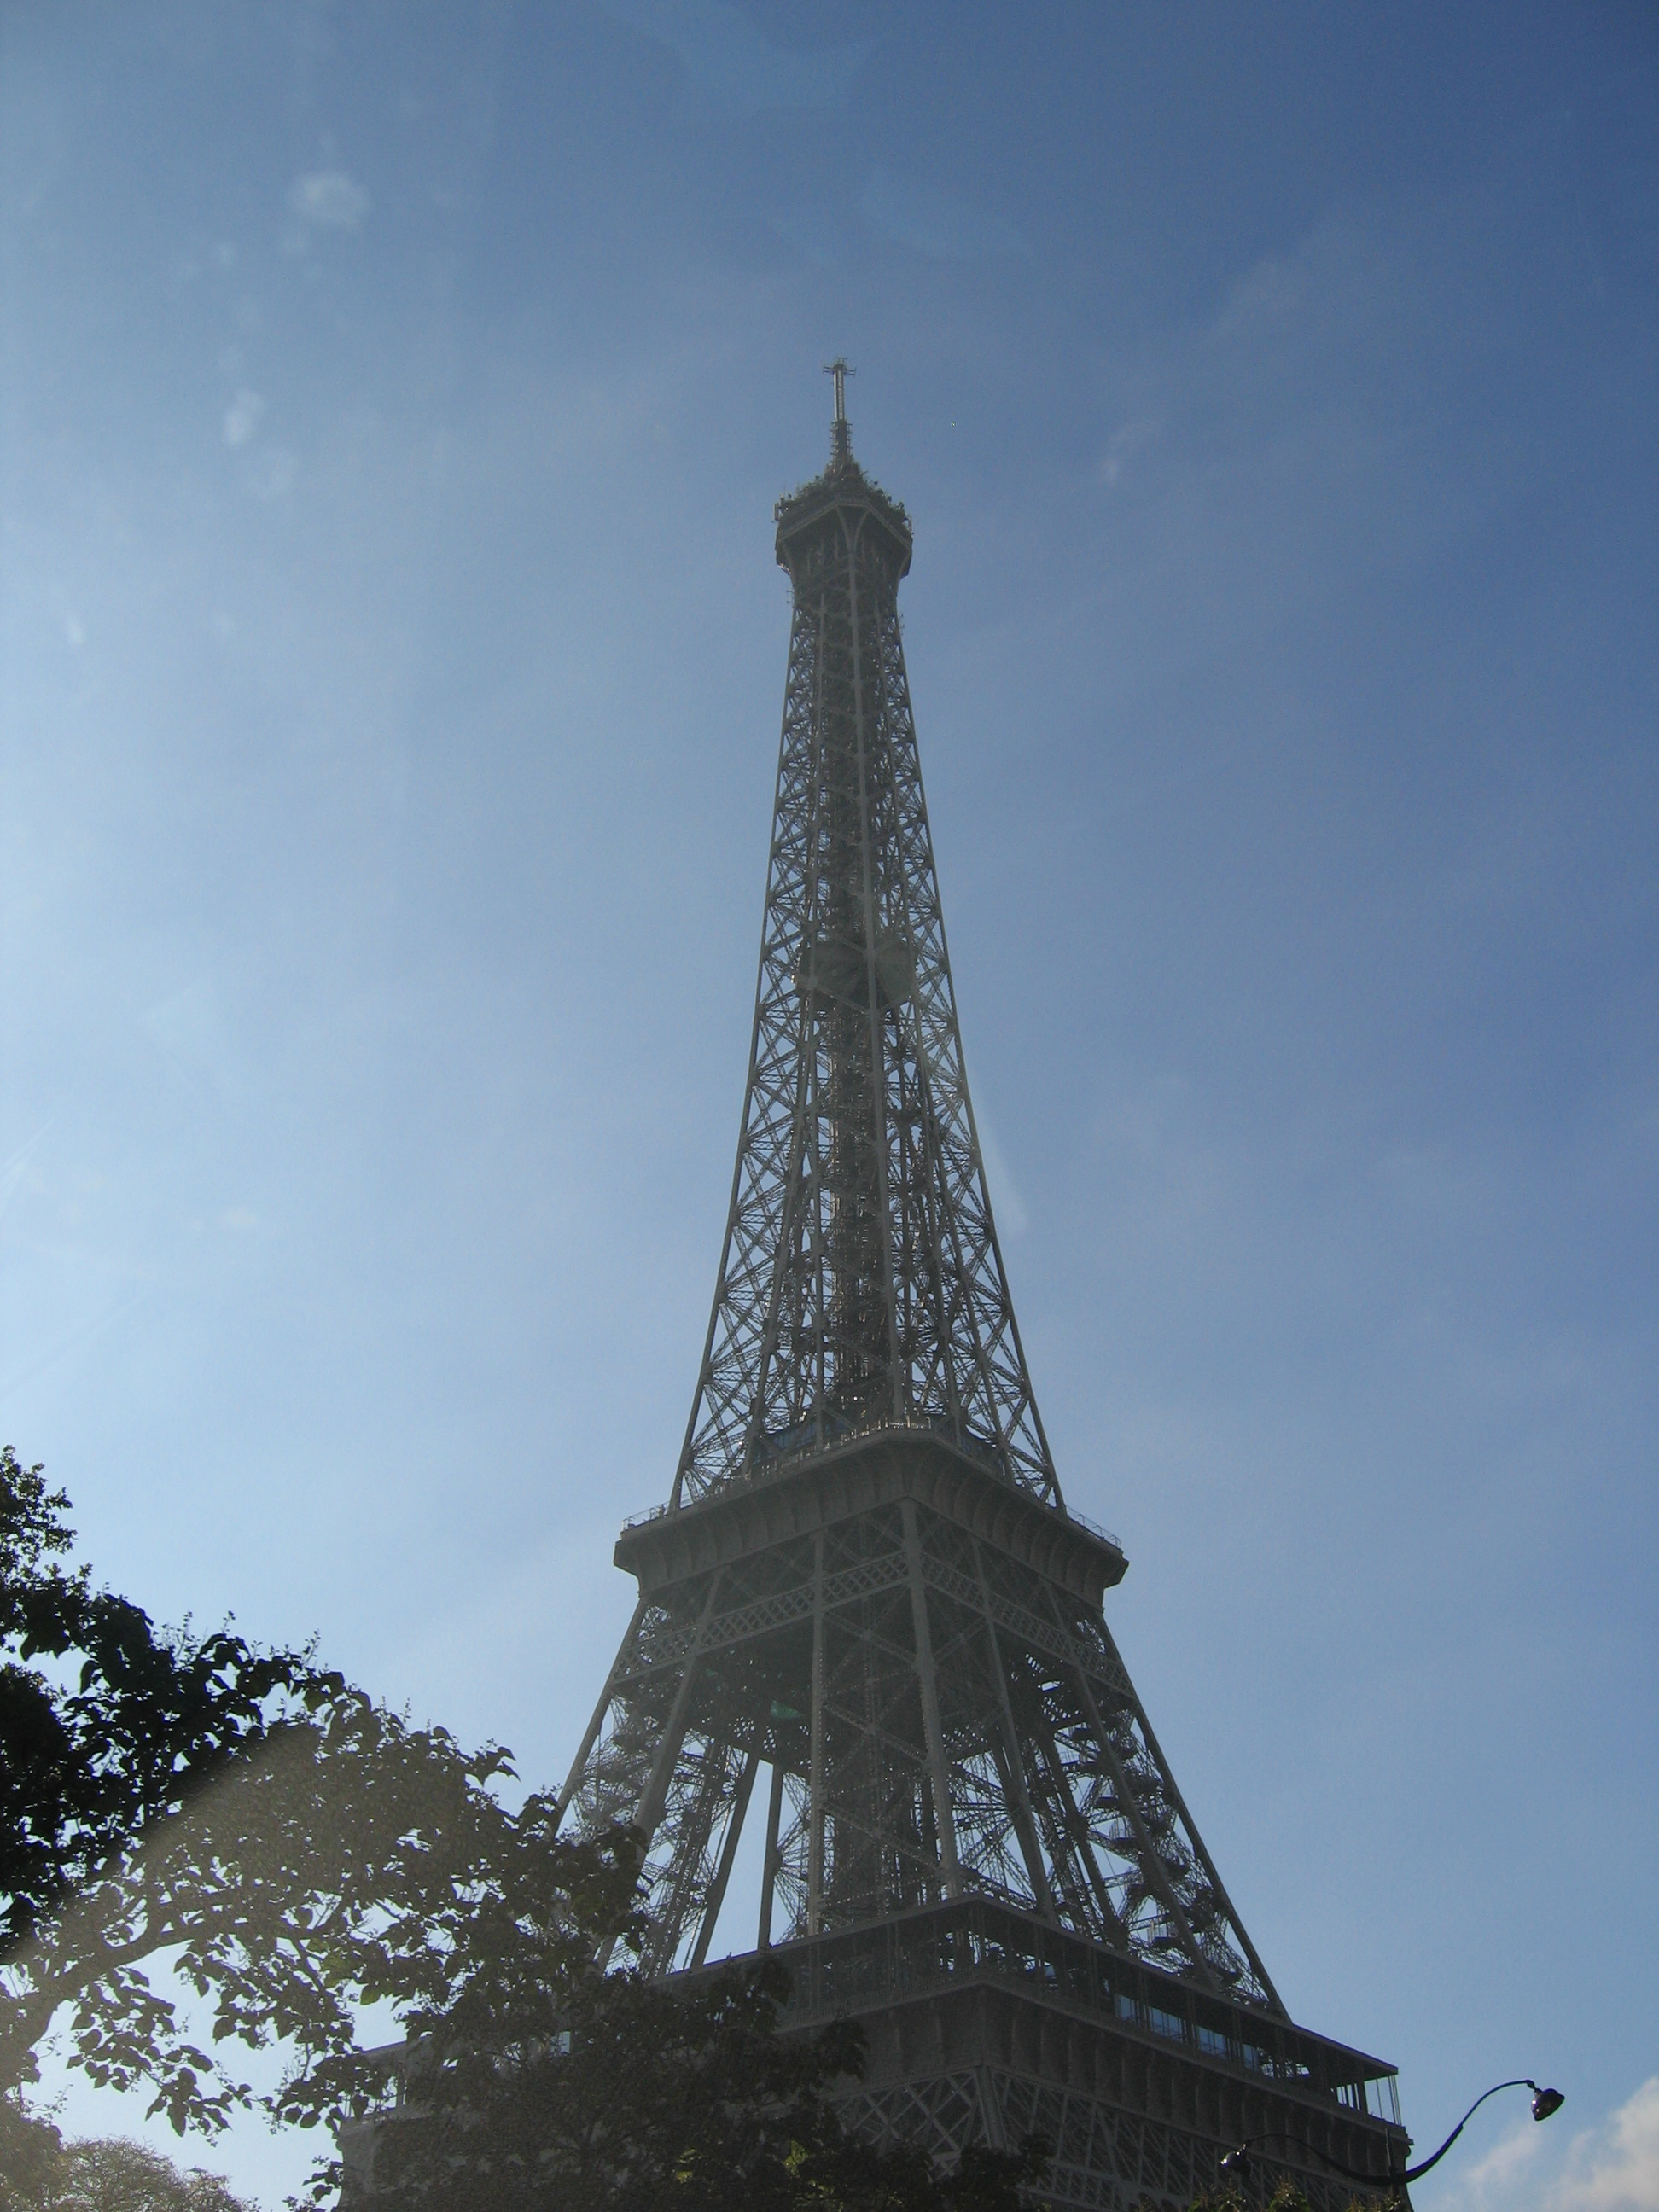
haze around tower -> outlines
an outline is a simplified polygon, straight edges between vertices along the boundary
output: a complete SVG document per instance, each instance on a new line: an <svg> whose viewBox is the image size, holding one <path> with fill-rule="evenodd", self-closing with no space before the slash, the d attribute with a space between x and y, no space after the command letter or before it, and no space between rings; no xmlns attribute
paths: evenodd
<svg viewBox="0 0 1659 2212"><path fill-rule="evenodd" d="M514 1746L527 1778L562 1773L632 1596L605 1561L620 1518L665 1494L696 1379L740 1103L789 609L772 556L773 501L824 465L832 359L845 353L853 449L915 523L904 629L974 1099L1025 1348L1066 1498L1118 1531L1132 1564L1109 1614L1231 1887L1291 2004L1394 2058L1420 2138L1489 2079L1546 2067L1581 2137L1488 2132L1446 2162L1425 2206L1655 2206L1655 1908L1656 809L1659 56L1651 9L1065 11L1027 25L1002 10L573 2L536 10L11 9L0 27L0 221L10 331L0 365L0 797L8 839L0 1017L0 1433L70 1490L87 1553L157 1613L303 1638L394 1703ZM275 2203L309 2159L252 2130L219 2161ZM70 2089L70 2125L138 2129L140 2116Z"/></svg>

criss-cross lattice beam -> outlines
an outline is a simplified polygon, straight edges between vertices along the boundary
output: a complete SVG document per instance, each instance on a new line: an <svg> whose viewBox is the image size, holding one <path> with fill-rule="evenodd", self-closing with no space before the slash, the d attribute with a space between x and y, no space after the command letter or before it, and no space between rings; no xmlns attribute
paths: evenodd
<svg viewBox="0 0 1659 2212"><path fill-rule="evenodd" d="M928 1421L990 1453L1013 1480L1055 1502L1060 1492L1027 1373L985 1182L963 1061L902 650L896 595L910 547L902 518L848 460L800 524L781 509L780 558L790 570L794 599L748 1084L715 1299L674 1492L677 1504L707 1495L768 1462L893 1419Z"/></svg>
<svg viewBox="0 0 1659 2212"><path fill-rule="evenodd" d="M743 1899L742 1917L769 1942L836 1931L975 1891L1158 1964L1218 1996L1284 2012L1191 1820L1100 1614L1030 1565L906 1496L663 1588L641 1605L617 1658L565 1796L585 1832L629 1817L648 1830L647 1905L658 1925L647 1962L662 1972L707 1953L752 1802L769 1808L762 1898Z"/></svg>

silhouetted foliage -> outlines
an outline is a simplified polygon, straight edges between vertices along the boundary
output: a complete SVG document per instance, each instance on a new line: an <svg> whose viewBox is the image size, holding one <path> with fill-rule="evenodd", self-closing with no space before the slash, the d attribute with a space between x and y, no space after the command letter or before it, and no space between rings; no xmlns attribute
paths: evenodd
<svg viewBox="0 0 1659 2212"><path fill-rule="evenodd" d="M227 1628L204 1638L157 1630L137 1604L93 1586L88 1568L65 1568L67 1499L7 1449L0 1455L0 2103L19 2160L28 2129L21 2093L37 2078L36 2048L54 2020L68 2030L71 2061L100 2086L149 2088L176 2130L214 2130L252 2095L223 2063L228 2047L291 2041L294 2073L274 2100L307 2125L327 2116L327 2105L305 2086L317 2066L354 2048L356 2009L383 1996L415 2003L447 1989L441 1966L467 1899L484 1893L505 1818L486 1786L506 1762L493 1748L468 1759L443 1731L414 1729L297 1652L261 1653ZM211 2051L193 2044L173 2001L152 1986L147 1970L162 1952L211 2010Z"/></svg>
<svg viewBox="0 0 1659 2212"><path fill-rule="evenodd" d="M46 1491L40 1467L22 1468L9 1447L0 1449L0 1940L9 1951L30 1940L70 1896L82 1892L148 1827L174 1811L268 1732L271 1698L283 1692L319 1703L342 1687L337 1678L319 1677L304 1654L261 1654L227 1630L201 1639L157 1632L137 1604L92 1585L88 1567L67 1572L58 1562L73 1539L63 1519L67 1497ZM37 1663L41 1658L70 1664L51 1674Z"/></svg>
<svg viewBox="0 0 1659 2212"><path fill-rule="evenodd" d="M56 2127L26 2112L18 2093L0 2096L0 2212L35 2212L50 2185L62 2146Z"/></svg>
<svg viewBox="0 0 1659 2212"><path fill-rule="evenodd" d="M1311 2212L1308 2197L1293 2181L1282 2180L1264 2201L1259 2195L1251 2196L1236 2185L1201 2193L1193 2200L1189 2212ZM1379 2196L1356 2194L1351 2200L1347 2212L1378 2212L1378 2207L1390 2202L1387 2191Z"/></svg>
<svg viewBox="0 0 1659 2212"><path fill-rule="evenodd" d="M34 2177L29 2191L11 2198L20 2212L254 2212L221 2178L195 2168L187 2172L143 2143L125 2138L82 2140L58 2147Z"/></svg>

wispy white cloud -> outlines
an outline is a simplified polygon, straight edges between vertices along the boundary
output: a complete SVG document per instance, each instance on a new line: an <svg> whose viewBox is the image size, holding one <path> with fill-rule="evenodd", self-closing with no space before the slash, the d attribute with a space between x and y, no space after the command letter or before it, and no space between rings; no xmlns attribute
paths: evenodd
<svg viewBox="0 0 1659 2212"><path fill-rule="evenodd" d="M773 109L831 107L843 101L875 44L865 40L804 52L778 46L726 0L601 0L605 10L615 19L668 46L681 60L690 78L709 100L726 112L746 114Z"/></svg>
<svg viewBox="0 0 1659 2212"><path fill-rule="evenodd" d="M1521 2117L1492 2149L1456 2176L1446 2212L1659 2212L1659 2074L1645 2081L1625 2103L1572 2136L1563 2153L1550 2130Z"/></svg>
<svg viewBox="0 0 1659 2212"><path fill-rule="evenodd" d="M1030 1213L993 1131L981 1111L975 1118L982 1161L993 1210L1001 1233L1012 1237L1022 1235L1030 1225Z"/></svg>
<svg viewBox="0 0 1659 2212"><path fill-rule="evenodd" d="M289 208L301 222L320 228L356 230L372 205L368 193L349 173L338 168L304 173L295 179L289 191Z"/></svg>
<svg viewBox="0 0 1659 2212"><path fill-rule="evenodd" d="M1534 2184L1527 2201L1535 2202L1535 2185L1540 2152L1547 2147L1547 2138L1529 2118L1523 2118L1490 2150L1457 2178L1454 2202L1458 2212L1495 2212L1518 2203L1517 2191L1528 2183Z"/></svg>
<svg viewBox="0 0 1659 2212"><path fill-rule="evenodd" d="M43 1123L29 1139L15 1151L9 1158L0 1164L0 1213L3 1212L29 1174L32 1158L46 1133L49 1124Z"/></svg>
<svg viewBox="0 0 1659 2212"><path fill-rule="evenodd" d="M1109 436L1097 471L1100 483L1109 488L1116 485L1128 464L1157 438L1163 424L1158 416L1144 416L1125 423Z"/></svg>
<svg viewBox="0 0 1659 2212"><path fill-rule="evenodd" d="M861 211L876 228L891 238L936 258L961 261L992 255L1022 255L1027 249L1018 229L1005 217L983 211L928 183L878 164L872 172L860 198Z"/></svg>
<svg viewBox="0 0 1659 2212"><path fill-rule="evenodd" d="M1659 2212L1659 2074L1645 2081L1630 2098L1600 2124L1574 2137L1565 2167L1542 2199L1545 2212Z"/></svg>
<svg viewBox="0 0 1659 2212"><path fill-rule="evenodd" d="M222 432L225 443L233 448L245 446L253 435L264 412L264 401L258 392L245 388L238 391L223 416Z"/></svg>
<svg viewBox="0 0 1659 2212"><path fill-rule="evenodd" d="M290 450L279 445L263 447L248 471L247 486L261 499L275 501L290 492L298 474L298 459Z"/></svg>
<svg viewBox="0 0 1659 2212"><path fill-rule="evenodd" d="M1290 248L1241 269L1202 320L1170 328L1109 359L1103 378L1102 434L1091 474L1110 511L1105 527L1125 534L1111 547L1110 620L1135 641L1137 666L1147 670L1147 640L1168 635L1183 652L1194 639L1215 653L1239 637L1291 623L1329 597L1335 578L1381 571L1463 531L1503 478L1504 454L1467 442L1451 468L1422 428L1437 407L1460 404L1462 356L1487 342L1459 321L1476 252L1455 220L1414 216L1411 226L1360 217L1322 220ZM1421 342L1425 316L1440 316L1456 347L1437 349Z"/></svg>

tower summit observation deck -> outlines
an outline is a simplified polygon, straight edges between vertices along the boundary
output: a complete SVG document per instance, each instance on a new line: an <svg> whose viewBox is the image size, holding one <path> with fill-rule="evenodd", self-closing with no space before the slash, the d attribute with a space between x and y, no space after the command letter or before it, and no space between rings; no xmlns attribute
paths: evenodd
<svg viewBox="0 0 1659 2212"><path fill-rule="evenodd" d="M1338 2203L1319 2154L1379 2179L1405 2161L1392 2068L1293 2025L1206 1850L1105 1622L1102 1601L1127 1571L1117 1541L1067 1508L1042 1428L1009 1293L969 1095L902 642L896 595L913 553L909 519L854 459L838 361L830 466L776 506L776 556L792 580L793 613L755 1017L737 1161L710 1324L668 1503L623 1530L615 1559L639 1582L638 1602L560 1798L561 1818L586 1833L630 1820L647 1835L647 1972L697 1972L735 1917L792 1970L792 2020L853 2014L866 2027L871 2063L848 2116L866 2130L916 2136L938 2155L1041 2133L1055 2151L1048 2193L1058 2206L1185 2205L1238 2140L1278 2131L1284 2160L1316 2206ZM733 1890L739 1859L758 1869L758 1896Z"/></svg>

